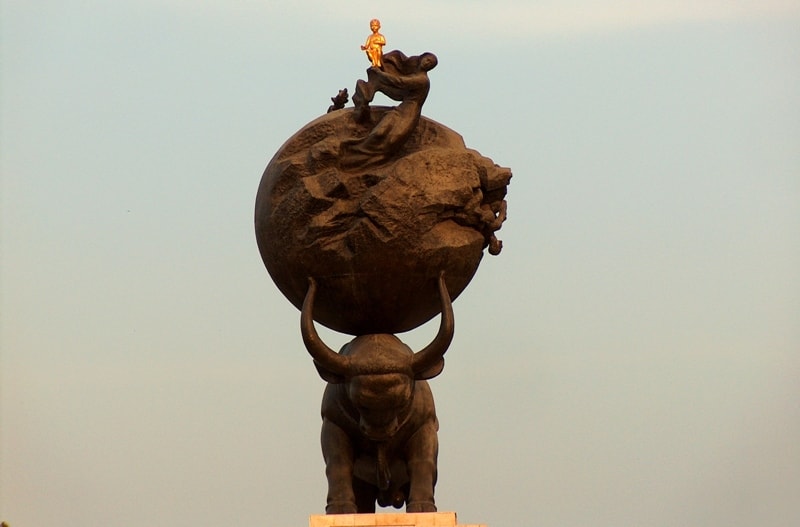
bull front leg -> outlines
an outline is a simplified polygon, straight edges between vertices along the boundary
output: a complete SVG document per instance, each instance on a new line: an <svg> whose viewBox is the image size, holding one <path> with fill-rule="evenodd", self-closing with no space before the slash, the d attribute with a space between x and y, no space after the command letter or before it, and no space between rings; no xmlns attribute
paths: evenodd
<svg viewBox="0 0 800 527"><path fill-rule="evenodd" d="M406 512L437 512L434 500L434 489L437 478L437 468L438 446L437 426L435 422L428 422L417 430L409 440L406 446L406 456L410 486L406 508Z"/></svg>
<svg viewBox="0 0 800 527"><path fill-rule="evenodd" d="M353 476L354 456L353 443L343 429L324 418L321 433L321 443L323 456L326 466L326 475L328 483L328 490L326 510L326 514L347 514L358 513L353 486Z"/></svg>

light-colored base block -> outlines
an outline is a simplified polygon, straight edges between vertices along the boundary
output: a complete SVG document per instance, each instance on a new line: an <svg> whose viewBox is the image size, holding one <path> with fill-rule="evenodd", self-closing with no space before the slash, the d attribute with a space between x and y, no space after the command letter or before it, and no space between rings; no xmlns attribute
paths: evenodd
<svg viewBox="0 0 800 527"><path fill-rule="evenodd" d="M487 527L483 525L473 525L457 524L456 512L436 512L434 513L392 513L370 514L345 514L323 515L311 515L309 519L309 527Z"/></svg>

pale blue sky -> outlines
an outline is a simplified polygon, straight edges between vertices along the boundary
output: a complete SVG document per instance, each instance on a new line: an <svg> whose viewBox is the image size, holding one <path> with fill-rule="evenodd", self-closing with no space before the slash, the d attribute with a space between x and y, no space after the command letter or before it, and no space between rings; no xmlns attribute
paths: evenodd
<svg viewBox="0 0 800 527"><path fill-rule="evenodd" d="M285 139L328 108L330 97L362 77L368 64L359 47L368 33L369 18L381 18L389 49L439 55L424 114L462 133L468 146L514 170L501 256L485 257L474 281L455 303L456 333L444 373L431 382L441 423L438 505L466 522L503 526L786 526L800 524L800 135L800 2L779 0L463 2L409 1L386 6L375 2L208 0L2 0L2 104L0 146L2 185L0 392L0 518L17 527L60 525L114 526L265 525L301 527L325 506L325 480L318 442L320 398L324 387L300 341L298 312L274 287L258 256L252 225L254 196L263 168ZM402 337L413 346L426 342L436 323ZM333 347L346 337L326 332Z"/></svg>

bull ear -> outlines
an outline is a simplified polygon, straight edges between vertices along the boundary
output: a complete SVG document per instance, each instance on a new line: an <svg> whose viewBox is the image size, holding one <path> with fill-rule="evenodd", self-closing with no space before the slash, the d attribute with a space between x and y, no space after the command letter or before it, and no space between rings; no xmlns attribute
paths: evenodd
<svg viewBox="0 0 800 527"><path fill-rule="evenodd" d="M415 380L425 380L433 378L439 375L443 371L444 365L444 358L441 358L438 362L431 367L421 372L415 374Z"/></svg>
<svg viewBox="0 0 800 527"><path fill-rule="evenodd" d="M332 372L319 364L315 359L313 362L321 378L327 382L333 384L340 384L345 382L345 378Z"/></svg>

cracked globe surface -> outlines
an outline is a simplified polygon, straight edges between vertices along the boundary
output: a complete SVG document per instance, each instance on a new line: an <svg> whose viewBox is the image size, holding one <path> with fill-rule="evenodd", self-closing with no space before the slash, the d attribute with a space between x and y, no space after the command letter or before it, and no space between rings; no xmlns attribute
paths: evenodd
<svg viewBox="0 0 800 527"><path fill-rule="evenodd" d="M336 331L357 335L372 333L397 333L411 330L437 315L441 309L436 284L440 272L444 270L447 288L454 299L464 290L476 271L486 247L498 242L493 236L505 217L505 194L512 172L465 146L460 134L424 116L402 149L384 164L356 170L342 168L342 142L369 133L369 124L358 124L351 116L352 110L341 110L324 115L308 124L285 142L266 167L257 193L255 215L256 236L261 256L272 279L287 299L300 310L311 276L320 284L313 316L316 321ZM373 120L378 119L391 108L373 107Z"/></svg>

